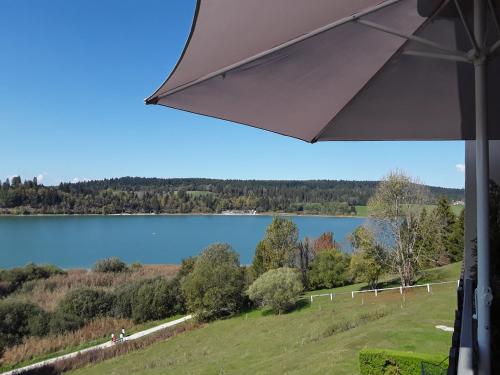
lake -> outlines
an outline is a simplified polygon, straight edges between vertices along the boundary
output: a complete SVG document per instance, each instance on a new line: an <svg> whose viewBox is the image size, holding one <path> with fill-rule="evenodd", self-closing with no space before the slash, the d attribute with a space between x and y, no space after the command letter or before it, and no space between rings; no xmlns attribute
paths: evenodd
<svg viewBox="0 0 500 375"><path fill-rule="evenodd" d="M98 260L106 257L117 256L127 262L156 263L179 263L184 258L197 254L208 245L215 242L228 242L240 255L241 264L251 264L256 244L263 238L266 228L272 221L272 216L249 215L245 216L229 215L187 215L185 216L53 216L23 217L0 217L0 268L7 268L24 265L29 262L40 263L52 263L64 268L82 267L89 268ZM300 239L306 236L315 237L330 230L345 250L350 251L347 236L367 219L360 218L321 217L291 216L298 227Z"/></svg>

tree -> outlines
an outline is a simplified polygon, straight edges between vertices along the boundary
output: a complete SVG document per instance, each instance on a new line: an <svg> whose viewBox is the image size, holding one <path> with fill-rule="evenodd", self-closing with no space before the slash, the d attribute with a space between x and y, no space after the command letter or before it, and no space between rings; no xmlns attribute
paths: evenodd
<svg viewBox="0 0 500 375"><path fill-rule="evenodd" d="M349 277L349 271L350 257L346 254L342 253L339 249L326 249L316 255L311 265L311 269L309 273L309 283L314 288L332 288L348 284L350 282Z"/></svg>
<svg viewBox="0 0 500 375"><path fill-rule="evenodd" d="M303 290L303 286L300 278L300 274L295 269L284 267L270 270L260 276L249 288L247 292L250 299L264 307L269 308L276 313L280 314L289 310L295 305L297 298Z"/></svg>
<svg viewBox="0 0 500 375"><path fill-rule="evenodd" d="M450 253L451 259L454 262L461 261L463 258L465 242L465 211L463 208L460 213L453 226L451 237L451 242L452 244Z"/></svg>
<svg viewBox="0 0 500 375"><path fill-rule="evenodd" d="M322 234L314 241L314 243L313 248L315 253L317 253L323 250L328 250L336 248L340 248L338 244L333 238L333 233L331 232L326 232Z"/></svg>
<svg viewBox="0 0 500 375"><path fill-rule="evenodd" d="M386 269L387 259L385 252L382 246L378 245L375 240L374 234L366 227L360 225L353 233L350 238L352 246L354 250L350 262L350 270L352 277L359 281L368 283L371 288L376 288L379 279Z"/></svg>
<svg viewBox="0 0 500 375"><path fill-rule="evenodd" d="M12 187L15 188L19 187L21 184L22 183L21 178L20 176L15 176L11 178L11 182L10 182Z"/></svg>
<svg viewBox="0 0 500 375"><path fill-rule="evenodd" d="M244 272L239 263L239 255L227 244L216 243L209 246L197 257L193 271L186 276L182 281L182 290L185 297L188 310L196 314L198 320L211 320L226 315L230 315L239 311L243 304L244 282Z"/></svg>
<svg viewBox="0 0 500 375"><path fill-rule="evenodd" d="M436 239L436 251L439 257L438 260L438 265L443 265L454 261L455 255L457 251L454 248L454 244L452 240L453 230L456 221L456 217L452 210L448 200L445 196L439 198L435 211L437 230L438 235Z"/></svg>
<svg viewBox="0 0 500 375"><path fill-rule="evenodd" d="M410 286L413 281L421 263L421 252L418 246L418 239L424 229L421 220L421 212L424 204L429 203L429 193L427 188L420 183L401 172L397 171L391 173L380 182L374 195L369 201L369 215L378 230L378 237L390 254L390 264L392 271L398 274L403 286Z"/></svg>
<svg viewBox="0 0 500 375"><path fill-rule="evenodd" d="M298 243L295 260L295 265L299 270L301 274L302 283L305 288L308 288L309 284L308 276L310 265L314 258L315 253L312 247L312 243L308 237L307 237L302 241Z"/></svg>
<svg viewBox="0 0 500 375"><path fill-rule="evenodd" d="M268 226L263 243L263 262L264 270L268 270L276 268L293 266L295 250L296 250L298 243L298 227L289 219L278 217L274 217L272 223Z"/></svg>
<svg viewBox="0 0 500 375"><path fill-rule="evenodd" d="M251 275L254 281L256 279L266 271L264 264L264 259L266 248L265 243L264 241L260 241L257 245L255 251L254 257L253 258L251 268Z"/></svg>

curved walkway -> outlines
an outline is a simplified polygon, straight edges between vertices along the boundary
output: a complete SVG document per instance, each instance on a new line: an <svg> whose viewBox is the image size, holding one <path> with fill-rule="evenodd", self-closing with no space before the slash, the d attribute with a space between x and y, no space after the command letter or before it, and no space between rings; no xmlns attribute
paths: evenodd
<svg viewBox="0 0 500 375"><path fill-rule="evenodd" d="M35 368L54 363L61 360L72 358L84 353L95 350L99 350L107 348L117 344L110 342L112 341L106 341L108 342L91 347L85 349L64 355L52 358L30 365L5 372L0 375L11 375L20 374L28 370L35 369ZM186 321L192 318L192 315L187 315L187 316L165 323L159 325L143 331L138 332L124 338L124 341L129 341L137 339L164 329L170 327L177 325Z"/></svg>

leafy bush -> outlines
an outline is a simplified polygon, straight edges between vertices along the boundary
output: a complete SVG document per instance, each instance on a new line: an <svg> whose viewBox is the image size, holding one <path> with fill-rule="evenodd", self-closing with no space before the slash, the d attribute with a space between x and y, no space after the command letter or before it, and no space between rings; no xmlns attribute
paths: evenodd
<svg viewBox="0 0 500 375"><path fill-rule="evenodd" d="M0 353L4 348L21 342L23 337L33 335L42 336L48 333L48 314L39 307L31 303L15 302L2 302L0 305Z"/></svg>
<svg viewBox="0 0 500 375"><path fill-rule="evenodd" d="M53 265L38 265L30 263L25 266L13 268L9 270L0 270L0 297L5 296L15 291L21 287L27 282L42 279L46 279L54 275L67 274L63 270Z"/></svg>
<svg viewBox="0 0 500 375"><path fill-rule="evenodd" d="M247 292L251 300L256 302L265 307L272 309L274 312L279 314L293 308L297 298L303 290L303 286L299 272L294 269L287 267L270 270L260 276L250 287Z"/></svg>
<svg viewBox="0 0 500 375"><path fill-rule="evenodd" d="M134 304L137 297L137 292L141 286L145 283L145 280L140 280L138 281L122 285L115 290L115 300L113 308L113 316L120 318L132 318L132 309Z"/></svg>
<svg viewBox="0 0 500 375"><path fill-rule="evenodd" d="M49 330L50 334L55 335L59 335L69 331L74 331L82 327L84 323L83 319L76 315L62 312L63 311L57 311L51 315L49 323Z"/></svg>
<svg viewBox="0 0 500 375"><path fill-rule="evenodd" d="M88 321L97 317L101 317L111 315L114 300L113 295L105 292L86 288L77 289L70 292L59 302L58 309L61 313L77 316L84 321Z"/></svg>
<svg viewBox="0 0 500 375"><path fill-rule="evenodd" d="M201 255L197 258L192 272L185 276L181 282L183 292L189 312L190 311L194 312L199 320L211 320L226 315L230 315L239 311L244 302L244 273L239 263L239 255L234 251L230 245L217 243L211 245L203 251Z"/></svg>
<svg viewBox="0 0 500 375"><path fill-rule="evenodd" d="M419 353L395 351L391 350L369 349L362 349L359 354L360 375L365 375L420 375L422 363L432 365L441 369L435 374L446 374L447 365L447 361L443 361L443 358L433 355Z"/></svg>
<svg viewBox="0 0 500 375"><path fill-rule="evenodd" d="M176 279L169 281L162 278L143 280L133 283L124 285L116 290L113 309L113 315L122 318L132 318L137 323L152 320L162 319L180 313L185 312L184 299L180 287L180 282Z"/></svg>
<svg viewBox="0 0 500 375"><path fill-rule="evenodd" d="M96 262L93 268L93 272L102 272L104 273L109 272L116 273L123 272L128 270L126 263L117 257L110 257Z"/></svg>
<svg viewBox="0 0 500 375"><path fill-rule="evenodd" d="M181 266L176 276L177 279L180 280L184 277L186 276L193 271L194 267L197 257L195 256L191 256L187 258L181 260Z"/></svg>
<svg viewBox="0 0 500 375"><path fill-rule="evenodd" d="M332 288L348 284L350 281L349 273L350 257L337 249L329 249L318 252L311 265L311 269L309 275L309 279L310 285L314 288Z"/></svg>
<svg viewBox="0 0 500 375"><path fill-rule="evenodd" d="M168 281L161 278L157 278L144 283L138 288L135 300L132 306L132 319L137 323L144 322L150 320L159 320L176 314L184 310L183 300L178 281Z"/></svg>

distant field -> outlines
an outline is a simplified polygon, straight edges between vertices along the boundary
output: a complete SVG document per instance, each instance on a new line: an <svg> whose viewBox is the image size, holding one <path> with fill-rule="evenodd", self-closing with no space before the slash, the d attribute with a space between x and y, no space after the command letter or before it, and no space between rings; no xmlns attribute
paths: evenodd
<svg viewBox="0 0 500 375"><path fill-rule="evenodd" d="M356 212L356 216L365 217L369 216L368 215L368 207L366 206L355 206Z"/></svg>
<svg viewBox="0 0 500 375"><path fill-rule="evenodd" d="M356 210L356 216L365 217L369 216L368 215L368 207L366 206L355 206ZM463 205L454 205L452 206L451 207L453 212L458 216L461 212L464 207ZM427 208L433 208L436 206L434 205L426 205Z"/></svg>
<svg viewBox="0 0 500 375"><path fill-rule="evenodd" d="M380 293L377 298L373 295L356 295L354 299L348 294L337 296L331 302L329 297L316 298L312 304L306 303L299 309L291 313L277 316L255 310L231 319L215 322L136 352L115 358L71 373L76 375L111 374L250 374L358 374L357 356L361 348L384 348L436 354L446 358L451 342L451 333L435 329L436 325L453 326L454 311L456 304L456 283L433 286L431 294L427 293L426 288L418 288L401 296L398 291ZM455 280L459 277L460 263L438 269L428 270L423 281ZM363 283L331 290L335 293L361 289Z"/></svg>

